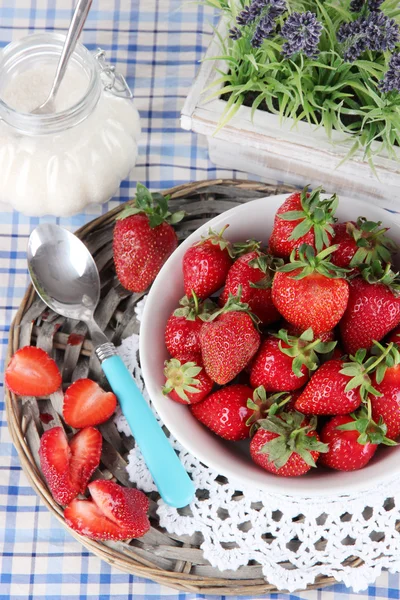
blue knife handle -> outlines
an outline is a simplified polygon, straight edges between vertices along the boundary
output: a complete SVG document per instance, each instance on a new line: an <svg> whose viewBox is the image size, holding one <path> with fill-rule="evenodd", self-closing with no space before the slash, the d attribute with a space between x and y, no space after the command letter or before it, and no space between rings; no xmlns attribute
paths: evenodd
<svg viewBox="0 0 400 600"><path fill-rule="evenodd" d="M174 507L180 508L185 506L191 502L195 491L193 483L160 426L126 366L117 354L103 360L102 367L110 385L117 397L123 413L128 423L136 442L139 446L150 472L161 496L166 503Z"/></svg>

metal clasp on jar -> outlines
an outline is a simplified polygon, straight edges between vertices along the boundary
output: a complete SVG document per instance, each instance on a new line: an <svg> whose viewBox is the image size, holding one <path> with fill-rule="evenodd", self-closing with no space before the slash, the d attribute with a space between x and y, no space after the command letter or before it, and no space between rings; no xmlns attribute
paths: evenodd
<svg viewBox="0 0 400 600"><path fill-rule="evenodd" d="M123 98L132 99L133 95L123 75L115 70L115 66L112 65L105 60L105 51L99 48L95 52L94 56L98 63L100 68L100 74L105 90L119 97Z"/></svg>

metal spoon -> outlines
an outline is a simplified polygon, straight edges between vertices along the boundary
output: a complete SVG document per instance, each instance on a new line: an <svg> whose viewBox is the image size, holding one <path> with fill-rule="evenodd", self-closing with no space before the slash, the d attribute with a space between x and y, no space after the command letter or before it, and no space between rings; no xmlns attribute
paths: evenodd
<svg viewBox="0 0 400 600"><path fill-rule="evenodd" d="M194 487L192 482L125 365L117 354L115 346L110 342L94 320L94 312L100 297L100 278L94 259L84 244L73 234L57 225L44 223L34 229L29 237L27 256L29 272L35 289L44 302L53 310L63 316L85 322L88 327L96 353L106 377L118 399L123 413L140 448L161 496L165 502L175 507L185 507L194 496Z"/></svg>
<svg viewBox="0 0 400 600"><path fill-rule="evenodd" d="M91 6L93 0L78 0L71 22L64 44L57 68L53 85L47 98L44 103L34 109L31 114L47 114L55 112L55 107L54 100L64 76L68 65L69 60L76 46L77 41L81 33Z"/></svg>

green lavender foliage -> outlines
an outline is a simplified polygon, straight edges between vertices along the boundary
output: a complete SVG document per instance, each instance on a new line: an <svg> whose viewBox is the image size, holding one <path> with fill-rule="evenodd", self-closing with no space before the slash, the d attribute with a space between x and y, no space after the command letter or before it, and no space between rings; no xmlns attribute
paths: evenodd
<svg viewBox="0 0 400 600"><path fill-rule="evenodd" d="M337 41L337 32L343 22L351 22L359 16L350 11L350 0L287 0L288 12L278 19L277 33L270 39L265 40L260 48L254 48L251 44L251 27L239 40L221 39L221 55L213 58L222 59L226 65L213 85L217 91L209 89L209 97L220 97L222 85L224 98L229 97L219 127L230 121L247 97L252 97L252 115L263 102L270 113L279 115L281 119L290 118L296 122L302 120L316 126L323 126L329 139L334 131L351 135L351 143L345 161L361 149L373 169L373 156L385 152L396 160L395 145L400 145L400 93L396 91L385 94L379 90L378 83L387 71L391 53L367 51L353 63L345 62L343 58L344 46ZM315 59L310 59L300 53L288 60L280 54L285 40L278 34L289 13L310 11L316 14L323 27L319 45L319 56ZM218 9L228 19L229 27L237 26L236 17L242 8L249 5L250 0L205 0L206 4ZM384 14L400 23L400 3L396 0L386 0L380 7Z"/></svg>

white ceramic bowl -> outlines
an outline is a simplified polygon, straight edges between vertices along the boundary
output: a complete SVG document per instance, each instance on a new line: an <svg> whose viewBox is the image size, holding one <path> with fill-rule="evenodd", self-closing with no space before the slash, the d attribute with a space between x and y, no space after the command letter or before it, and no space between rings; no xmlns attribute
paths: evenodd
<svg viewBox="0 0 400 600"><path fill-rule="evenodd" d="M266 242L270 236L275 212L288 195L278 195L248 202L226 212L211 220L197 230L184 241L167 261L154 282L146 302L140 332L140 349L141 365L146 386L155 407L164 423L180 443L197 458L221 474L237 481L242 486L251 486L259 489L295 495L328 496L336 493L355 493L391 477L400 469L400 448L383 448L364 469L347 473L314 468L304 477L282 478L268 473L252 462L248 449L248 442L229 442L218 437L195 419L186 406L174 402L160 392L164 382L163 373L164 361L169 357L164 342L164 331L168 317L177 306L179 300L184 294L183 279L181 266L183 254L190 246L208 232L209 226L218 232L224 225L230 224L225 235L229 240L236 241L254 238ZM362 215L391 227L391 236L400 244L400 221L394 222L394 216L383 209L363 202L341 197L336 215L341 221L353 220Z"/></svg>

